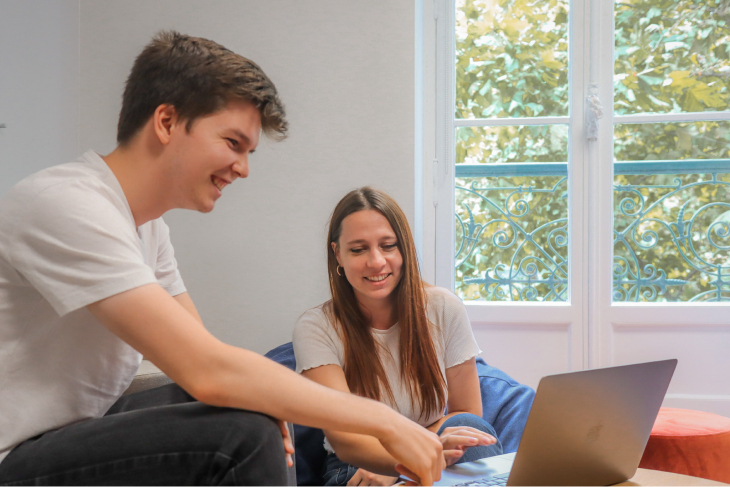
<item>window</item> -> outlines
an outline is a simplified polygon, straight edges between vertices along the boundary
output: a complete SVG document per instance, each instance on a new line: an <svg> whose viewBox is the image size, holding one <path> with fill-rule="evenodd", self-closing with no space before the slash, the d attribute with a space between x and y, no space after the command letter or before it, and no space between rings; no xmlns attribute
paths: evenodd
<svg viewBox="0 0 730 487"><path fill-rule="evenodd" d="M668 399L670 405L730 413L729 379L708 370L728 370L730 362L719 342L730 343L730 83L730 1L719 0L438 0L436 30L436 154L434 191L436 231L436 285L452 288L465 302L482 349L493 357L492 362L532 385L545 373L674 357L681 359Z"/></svg>

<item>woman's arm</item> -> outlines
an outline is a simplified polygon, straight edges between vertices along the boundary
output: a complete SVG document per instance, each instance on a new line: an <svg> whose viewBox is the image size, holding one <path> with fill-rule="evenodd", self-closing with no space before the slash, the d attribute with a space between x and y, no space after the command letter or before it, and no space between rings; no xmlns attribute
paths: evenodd
<svg viewBox="0 0 730 487"><path fill-rule="evenodd" d="M377 440L370 436L325 429L324 433L340 460L350 464L356 465L370 471L389 476L399 476L395 469L396 461ZM305 377L327 387L343 392L350 393L343 369L338 365L331 364L309 369L301 373Z"/></svg>
<svg viewBox="0 0 730 487"><path fill-rule="evenodd" d="M438 421L429 426L428 429L436 433L446 419L457 414L464 413L469 413L482 417L482 405L479 379L476 364L476 359L472 358L464 362L455 366L446 369L446 379L448 391L448 398L447 405L449 413Z"/></svg>

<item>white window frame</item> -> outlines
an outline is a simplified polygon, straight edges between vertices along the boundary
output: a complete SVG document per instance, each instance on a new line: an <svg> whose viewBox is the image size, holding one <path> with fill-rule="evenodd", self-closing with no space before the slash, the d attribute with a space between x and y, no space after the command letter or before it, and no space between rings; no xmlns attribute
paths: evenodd
<svg viewBox="0 0 730 487"><path fill-rule="evenodd" d="M499 336L499 327L527 338L548 329L559 330L567 337L567 363L561 370L511 371L519 381L521 372L531 378L553 372L614 365L627 360L619 342L633 331L649 330L657 336L658 344L634 355L638 361L664 358L661 343L673 333L705 333L696 340L730 337L730 303L612 303L613 281L613 128L615 123L685 121L730 120L730 112L613 116L613 51L614 45L613 0L572 0L569 13L569 55L570 111L568 117L548 117L495 119L477 122L454 119L455 51L455 0L417 0L422 5L424 58L422 68L426 81L417 97L417 104L423 102L424 132L423 151L416 163L421 168L422 206L421 218L423 241L421 248L426 279L454 291L454 256L455 236L454 213L454 135L456 126L522 125L569 122L570 133L568 171L569 197L569 301L564 303L486 302L466 301L465 305L476 333L481 329L489 339ZM667 395L670 406L710 410L730 415L730 394L716 392L718 379L701 386L713 393L701 394L690 391L689 380L682 377L677 389ZM587 141L585 129L587 87L595 82L605 112L599 123L597 141ZM702 359L711 367L726 371L730 358L717 356L701 357L699 352L680 359L677 375ZM429 52L435 52L433 67L429 69ZM435 134L435 146L429 146L429 133ZM429 86L429 75L433 75L433 86ZM436 112L429 113L430 101ZM429 99L429 87L435 96Z"/></svg>

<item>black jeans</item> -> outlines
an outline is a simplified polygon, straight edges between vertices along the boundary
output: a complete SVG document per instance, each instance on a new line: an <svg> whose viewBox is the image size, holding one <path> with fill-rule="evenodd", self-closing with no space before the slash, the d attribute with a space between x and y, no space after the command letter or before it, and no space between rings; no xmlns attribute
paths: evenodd
<svg viewBox="0 0 730 487"><path fill-rule="evenodd" d="M212 407L196 401L175 383L125 396L118 400L102 418L87 420L44 433L17 445L0 464L0 484L5 485L287 485L287 469L281 434L277 422L266 415L242 410Z"/></svg>

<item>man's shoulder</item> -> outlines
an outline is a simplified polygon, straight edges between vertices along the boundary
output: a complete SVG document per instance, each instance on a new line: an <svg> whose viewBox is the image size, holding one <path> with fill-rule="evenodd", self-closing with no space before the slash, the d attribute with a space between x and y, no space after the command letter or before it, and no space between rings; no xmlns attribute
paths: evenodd
<svg viewBox="0 0 730 487"><path fill-rule="evenodd" d="M85 162L77 161L50 167L35 173L22 180L11 189L7 196L12 198L35 197L50 190L62 190L67 188L71 190L82 190L86 189L95 192L108 186L103 173L93 166Z"/></svg>
<svg viewBox="0 0 730 487"><path fill-rule="evenodd" d="M50 232L74 223L86 222L82 226L95 222L101 226L118 225L132 219L121 189L113 187L117 180L110 181L108 168L104 165L86 161L83 156L78 161L50 167L29 176L14 186L0 201L0 246L8 246L12 243L19 232L28 233L43 231Z"/></svg>

